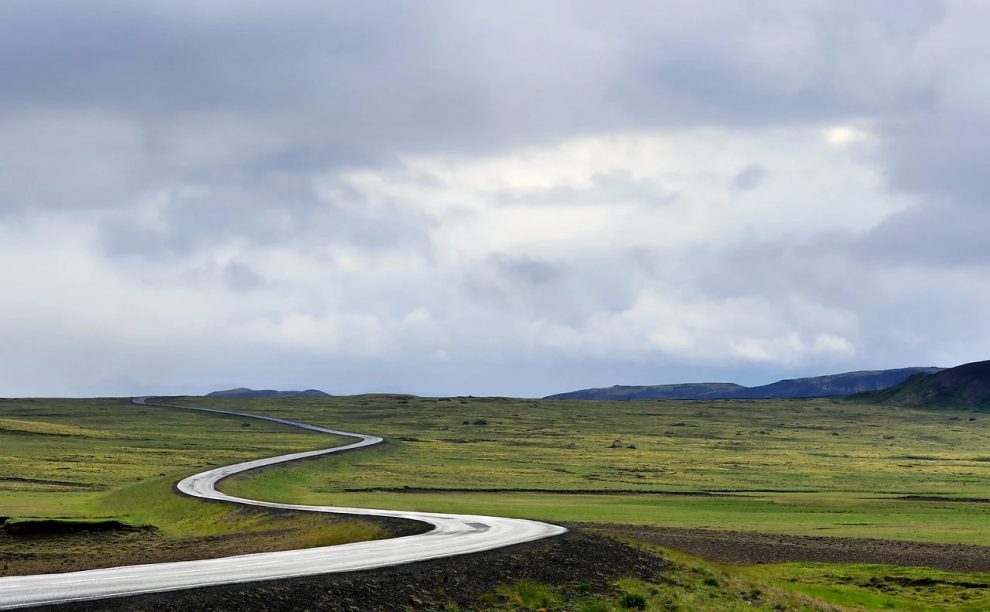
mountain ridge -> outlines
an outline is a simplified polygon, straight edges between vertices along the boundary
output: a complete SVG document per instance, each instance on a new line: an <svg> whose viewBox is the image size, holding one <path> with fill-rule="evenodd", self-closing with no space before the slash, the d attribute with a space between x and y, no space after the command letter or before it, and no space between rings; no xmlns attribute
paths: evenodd
<svg viewBox="0 0 990 612"><path fill-rule="evenodd" d="M885 370L870 370L792 379L785 379L764 385L749 387L732 383L683 383L660 385L617 385L610 387L584 389L547 396L545 399L601 400L617 400L621 401L669 399L774 399L820 397L841 397L893 387L916 375L930 375L944 370L936 367L910 367Z"/></svg>
<svg viewBox="0 0 990 612"><path fill-rule="evenodd" d="M331 395L322 391L315 389L309 389L302 391L256 390L244 387L215 391L206 395L206 397L217 397L238 399L255 398L280 398L303 397L332 397Z"/></svg>

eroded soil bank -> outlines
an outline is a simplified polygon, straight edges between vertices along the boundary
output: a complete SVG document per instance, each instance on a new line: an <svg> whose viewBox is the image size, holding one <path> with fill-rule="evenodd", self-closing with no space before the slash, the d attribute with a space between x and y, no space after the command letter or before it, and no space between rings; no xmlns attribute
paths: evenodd
<svg viewBox="0 0 990 612"><path fill-rule="evenodd" d="M130 565L215 558L243 554L288 550L374 538L389 538L423 532L428 526L411 521L375 517L355 519L337 515L237 508L235 515L241 519L252 519L252 530L236 534L170 537L153 526L131 526L113 521L92 522L72 521L27 521L0 527L0 576L58 573Z"/></svg>

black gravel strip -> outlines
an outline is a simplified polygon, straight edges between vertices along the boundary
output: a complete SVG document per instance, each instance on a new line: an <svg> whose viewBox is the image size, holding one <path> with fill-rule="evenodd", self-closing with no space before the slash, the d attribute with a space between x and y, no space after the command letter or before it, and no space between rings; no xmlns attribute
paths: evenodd
<svg viewBox="0 0 990 612"><path fill-rule="evenodd" d="M413 487L404 486L396 487L344 488L344 492L373 493L399 493L422 494L445 493L518 493L568 495L644 495L686 497L737 497L732 492L686 491L654 491L638 489L561 489L539 488L508 488L502 487L486 488Z"/></svg>
<svg viewBox="0 0 990 612"><path fill-rule="evenodd" d="M976 545L935 543L879 539L789 535L765 533L651 526L628 526L580 524L584 528L627 537L683 551L714 561L742 564L797 562L864 563L930 567L950 571L973 572L990 572L990 547Z"/></svg>
<svg viewBox="0 0 990 612"><path fill-rule="evenodd" d="M572 533L562 537L474 555L461 556L378 570L204 588L60 605L39 608L55 612L208 611L311 610L376 611L443 609L451 603L462 609L480 609L479 596L494 591L498 585L525 579L552 585L587 583L603 589L614 579L628 576L655 580L668 565L662 557L599 535Z"/></svg>

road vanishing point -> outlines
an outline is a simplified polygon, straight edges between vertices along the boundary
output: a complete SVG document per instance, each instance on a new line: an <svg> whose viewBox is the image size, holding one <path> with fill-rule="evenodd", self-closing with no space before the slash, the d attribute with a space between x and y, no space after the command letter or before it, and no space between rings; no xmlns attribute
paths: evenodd
<svg viewBox="0 0 990 612"><path fill-rule="evenodd" d="M217 490L216 485L224 478L255 469L377 445L385 441L381 437L335 430L283 419L240 412L188 407L152 402L150 396L133 399L135 404L169 408L178 408L267 421L317 432L355 438L359 441L343 446L271 457L208 470L183 479L176 485L179 491L192 497L266 508L365 516L391 517L422 522L431 526L430 530L416 535L299 550L250 554L213 559L126 566L64 573L0 578L0 609L11 609L220 585L373 569L486 551L565 534L567 528L530 520L485 516L275 503L232 496Z"/></svg>

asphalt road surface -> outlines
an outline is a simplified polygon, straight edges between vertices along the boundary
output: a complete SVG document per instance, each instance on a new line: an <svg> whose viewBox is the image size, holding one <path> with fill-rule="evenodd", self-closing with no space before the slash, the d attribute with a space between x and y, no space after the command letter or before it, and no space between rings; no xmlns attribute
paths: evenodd
<svg viewBox="0 0 990 612"><path fill-rule="evenodd" d="M183 479L177 486L182 493L195 497L261 507L365 516L386 516L421 521L432 526L431 530L418 535L301 550L251 554L215 559L139 565L64 573L0 578L0 610L233 583L372 569L489 550L564 534L565 528L535 521L477 515L467 515L273 503L230 496L217 490L215 485L225 477L257 468L371 446L383 442L381 437L334 430L282 419L238 412L197 408L202 411L263 420L320 432L356 438L357 442L343 446L255 460L205 471ZM151 406L187 408L158 403L146 403ZM144 405L150 398L135 398L134 403Z"/></svg>

